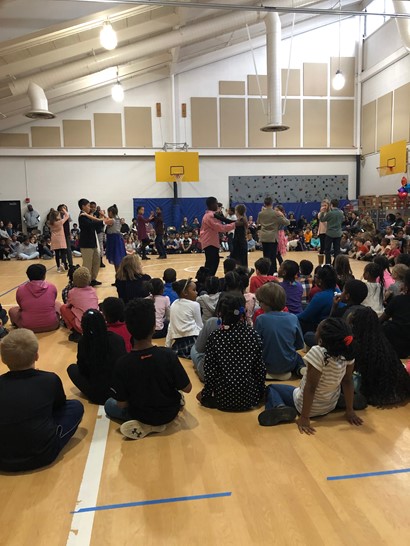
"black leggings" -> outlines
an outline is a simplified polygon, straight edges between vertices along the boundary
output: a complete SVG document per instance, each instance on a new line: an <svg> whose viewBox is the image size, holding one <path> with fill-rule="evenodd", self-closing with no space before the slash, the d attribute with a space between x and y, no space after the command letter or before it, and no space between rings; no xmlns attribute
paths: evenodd
<svg viewBox="0 0 410 546"><path fill-rule="evenodd" d="M61 267L60 266L60 260L62 261L66 269L67 267L67 250L65 249L56 249L55 252L55 257L57 268Z"/></svg>
<svg viewBox="0 0 410 546"><path fill-rule="evenodd" d="M325 246L326 234L324 233L320 233L322 234L319 234L320 243L320 247L319 254L325 254Z"/></svg>

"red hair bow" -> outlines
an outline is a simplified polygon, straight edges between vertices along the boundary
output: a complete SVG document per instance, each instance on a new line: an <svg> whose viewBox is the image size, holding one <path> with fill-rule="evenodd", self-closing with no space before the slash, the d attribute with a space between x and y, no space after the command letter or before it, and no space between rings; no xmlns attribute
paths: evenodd
<svg viewBox="0 0 410 546"><path fill-rule="evenodd" d="M350 346L350 344L351 344L353 340L353 336L351 335L349 335L344 338L344 342L346 346Z"/></svg>

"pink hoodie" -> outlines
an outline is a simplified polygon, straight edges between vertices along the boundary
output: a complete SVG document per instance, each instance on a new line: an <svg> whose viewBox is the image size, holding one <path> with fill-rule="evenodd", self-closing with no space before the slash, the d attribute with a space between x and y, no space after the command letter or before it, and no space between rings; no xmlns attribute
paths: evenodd
<svg viewBox="0 0 410 546"><path fill-rule="evenodd" d="M49 328L51 330L58 328L59 320L56 310L56 304L57 290L55 286L43 280L33 280L19 287L16 294L16 300L21 310L19 327L30 329L45 329Z"/></svg>

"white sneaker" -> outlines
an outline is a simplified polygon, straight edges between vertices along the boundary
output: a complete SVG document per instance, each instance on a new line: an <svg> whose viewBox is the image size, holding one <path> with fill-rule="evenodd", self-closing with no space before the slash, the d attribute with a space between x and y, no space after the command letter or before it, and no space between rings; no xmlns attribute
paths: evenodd
<svg viewBox="0 0 410 546"><path fill-rule="evenodd" d="M141 439L151 433L158 433L162 432L166 429L166 425L156 426L147 425L140 422L136 420L131 420L123 423L120 428L121 433L125 436L131 439Z"/></svg>
<svg viewBox="0 0 410 546"><path fill-rule="evenodd" d="M57 269L57 273L61 273L62 271L61 267L58 267Z"/></svg>
<svg viewBox="0 0 410 546"><path fill-rule="evenodd" d="M280 374L272 374L266 373L266 379L269 380L286 381L290 379L291 379L292 375L291 371L286 373Z"/></svg>

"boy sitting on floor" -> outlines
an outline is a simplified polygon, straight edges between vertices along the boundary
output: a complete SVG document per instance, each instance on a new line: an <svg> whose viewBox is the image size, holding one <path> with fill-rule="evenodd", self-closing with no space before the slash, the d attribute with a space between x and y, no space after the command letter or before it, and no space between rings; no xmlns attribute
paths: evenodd
<svg viewBox="0 0 410 546"><path fill-rule="evenodd" d="M156 327L154 301L147 299L136 298L128 303L125 313L125 319L127 327L133 338L133 351L117 361L112 390L114 397L107 400L105 404L105 410L108 417L124 421L120 429L123 435L132 439L140 439L153 432L160 432L164 431L168 423L173 422L181 408L181 394L177 391L188 393L193 389L186 372L174 351L168 348L152 346L152 338Z"/></svg>
<svg viewBox="0 0 410 546"><path fill-rule="evenodd" d="M0 376L0 436L2 440L0 444L0 470L10 472L32 470L51 464L75 432L82 418L84 410L82 403L77 400L67 400L59 377L54 373L35 369L35 363L38 359L38 340L32 331L22 328L11 332L2 341L0 347L2 361L7 365L10 371Z"/></svg>
<svg viewBox="0 0 410 546"><path fill-rule="evenodd" d="M255 263L256 274L250 278L250 286L249 291L252 293L256 293L257 289L263 285L268 282L273 281L279 282L276 276L272 276L268 275L271 264L270 258L259 258Z"/></svg>

